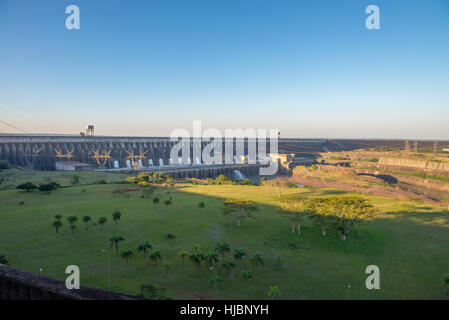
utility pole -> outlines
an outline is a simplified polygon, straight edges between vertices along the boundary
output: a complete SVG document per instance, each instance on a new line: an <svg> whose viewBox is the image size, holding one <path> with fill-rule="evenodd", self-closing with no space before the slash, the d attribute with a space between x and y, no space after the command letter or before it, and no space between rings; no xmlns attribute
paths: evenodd
<svg viewBox="0 0 449 320"><path fill-rule="evenodd" d="M414 152L417 153L418 151L418 141L415 141L414 144Z"/></svg>
<svg viewBox="0 0 449 320"><path fill-rule="evenodd" d="M438 143L439 142L435 141L434 142L433 150L434 154L438 153Z"/></svg>

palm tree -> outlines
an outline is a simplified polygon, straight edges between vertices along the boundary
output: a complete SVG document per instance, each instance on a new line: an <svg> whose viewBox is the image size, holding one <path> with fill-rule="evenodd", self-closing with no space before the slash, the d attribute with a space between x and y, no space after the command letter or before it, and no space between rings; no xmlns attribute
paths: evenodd
<svg viewBox="0 0 449 320"><path fill-rule="evenodd" d="M53 217L57 220L60 220L62 217L62 215L58 214Z"/></svg>
<svg viewBox="0 0 449 320"><path fill-rule="evenodd" d="M232 268L235 268L236 267L235 263L231 260L227 260L222 263L222 268L229 272L230 270L231 272L231 278L233 278L233 275Z"/></svg>
<svg viewBox="0 0 449 320"><path fill-rule="evenodd" d="M250 259L250 263L255 266L256 272L257 273L259 265L264 265L264 263L263 258L261 254L255 253Z"/></svg>
<svg viewBox="0 0 449 320"><path fill-rule="evenodd" d="M75 216L69 216L67 219L67 221L71 224L73 224L77 222L77 217Z"/></svg>
<svg viewBox="0 0 449 320"><path fill-rule="evenodd" d="M217 243L216 246L215 251L216 251L223 257L228 252L230 252L230 245L225 242L221 242L223 243Z"/></svg>
<svg viewBox="0 0 449 320"><path fill-rule="evenodd" d="M235 249L233 256L233 258L237 261L243 259L243 257L247 255L244 249L242 248L238 249Z"/></svg>
<svg viewBox="0 0 449 320"><path fill-rule="evenodd" d="M198 244L194 244L192 247L191 251L194 253L198 252L202 252L201 246Z"/></svg>
<svg viewBox="0 0 449 320"><path fill-rule="evenodd" d="M448 273L442 276L444 277L442 277L444 288L444 292L445 296L447 296L449 281L449 273Z"/></svg>
<svg viewBox="0 0 449 320"><path fill-rule="evenodd" d="M88 228L88 222L89 222L91 221L91 217L89 216L85 216L83 217L83 221L85 224L85 229L87 232Z"/></svg>
<svg viewBox="0 0 449 320"><path fill-rule="evenodd" d="M253 278L253 272L251 271L242 271L242 275L243 279L249 279Z"/></svg>
<svg viewBox="0 0 449 320"><path fill-rule="evenodd" d="M115 211L112 216L114 221L115 221L115 227L117 231L117 226L119 219L120 221L121 215L120 211Z"/></svg>
<svg viewBox="0 0 449 320"><path fill-rule="evenodd" d="M189 260L195 265L196 268L197 274L198 277L198 274L199 268L201 264L204 259L203 257L204 255L202 252L198 251L193 253L189 256Z"/></svg>
<svg viewBox="0 0 449 320"><path fill-rule="evenodd" d="M165 206L166 204L167 209L172 203L173 202L169 199L164 201L163 202Z"/></svg>
<svg viewBox="0 0 449 320"><path fill-rule="evenodd" d="M111 248L114 244L115 245L116 255L117 256L118 256L119 246L119 242L124 241L125 239L125 238L119 235L117 236L112 236L109 240Z"/></svg>
<svg viewBox="0 0 449 320"><path fill-rule="evenodd" d="M70 227L72 234L74 233L74 230L78 227L74 224L71 224Z"/></svg>
<svg viewBox="0 0 449 320"><path fill-rule="evenodd" d="M103 229L103 225L107 222L107 218L105 217L101 217L98 221L99 225L100 223L101 229L102 231Z"/></svg>
<svg viewBox="0 0 449 320"><path fill-rule="evenodd" d="M270 288L268 292L268 296L269 296L274 300L276 295L281 295L281 293L277 285L273 285L271 286L270 287Z"/></svg>
<svg viewBox="0 0 449 320"><path fill-rule="evenodd" d="M132 258L134 255L134 253L133 252L128 250L129 251L125 251L120 254L120 255L124 260L125 258L126 265L128 265L128 259Z"/></svg>
<svg viewBox="0 0 449 320"><path fill-rule="evenodd" d="M187 251L183 251L179 253L180 258L181 256L182 262L182 266L184 269L185 259L188 255L189 253Z"/></svg>
<svg viewBox="0 0 449 320"><path fill-rule="evenodd" d="M138 249L139 253L140 251L144 251L143 252L144 259L145 257L147 252L152 249L152 245L147 241L143 242L139 245Z"/></svg>
<svg viewBox="0 0 449 320"><path fill-rule="evenodd" d="M165 275L168 276L168 272L171 267L171 263L170 263L166 261L164 261L163 266L163 267L165 270Z"/></svg>
<svg viewBox="0 0 449 320"><path fill-rule="evenodd" d="M59 220L55 220L52 225L56 230L56 232L57 234L59 230L62 226L63 225L61 221Z"/></svg>
<svg viewBox="0 0 449 320"><path fill-rule="evenodd" d="M215 263L219 263L218 254L213 251L209 251L204 254L203 255L203 260L206 261L209 266L211 266Z"/></svg>
<svg viewBox="0 0 449 320"><path fill-rule="evenodd" d="M215 277L211 279L210 284L212 288L213 284L215 287L215 299L218 300L218 283L222 281L221 280L218 276L215 276Z"/></svg>
<svg viewBox="0 0 449 320"><path fill-rule="evenodd" d="M155 266L157 263L157 259L162 259L161 254L159 250L153 250L150 255L150 257L149 255L150 260L154 261Z"/></svg>
<svg viewBox="0 0 449 320"><path fill-rule="evenodd" d="M160 202L160 199L157 197L154 197L153 199L153 203L156 208L159 204Z"/></svg>

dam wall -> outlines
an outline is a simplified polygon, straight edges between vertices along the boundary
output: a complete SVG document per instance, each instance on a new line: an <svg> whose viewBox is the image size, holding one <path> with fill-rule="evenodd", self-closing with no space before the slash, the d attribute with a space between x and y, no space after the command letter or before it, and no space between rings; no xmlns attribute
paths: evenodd
<svg viewBox="0 0 449 320"><path fill-rule="evenodd" d="M75 161L92 165L98 168L114 168L114 164L118 164L120 168L127 167L127 160L139 159L143 167L159 166L161 160L164 165L170 164L170 151L178 141L172 141L167 137L119 137L97 136L90 137L74 136L59 136L5 135L0 137L0 160L6 160L11 164L41 170L55 170L55 161ZM232 150L235 163L239 163L241 155L247 156L250 151L248 139L223 139L221 143L221 151L224 164L224 150ZM279 142L279 146L283 144L290 148L300 148L308 152L321 152L327 140L293 139ZM202 150L212 142L189 138L186 148L188 155L184 158L189 158L191 164L197 164L202 160L194 158L194 150ZM270 153L270 144L268 139L260 153ZM263 142L254 141L256 154ZM172 159L176 164L179 159ZM243 149L243 154L238 151Z"/></svg>

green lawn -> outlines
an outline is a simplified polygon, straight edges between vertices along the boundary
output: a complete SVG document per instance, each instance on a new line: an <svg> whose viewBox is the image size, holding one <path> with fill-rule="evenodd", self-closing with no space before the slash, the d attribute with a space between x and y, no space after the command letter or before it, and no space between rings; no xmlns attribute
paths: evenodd
<svg viewBox="0 0 449 320"><path fill-rule="evenodd" d="M254 270L248 263L248 257L238 263L233 278L222 270L221 263L217 265L218 275L222 280L218 285L220 299L267 299L270 285L278 285L284 299L443 299L441 276L449 271L449 213L441 208L419 203L364 196L369 198L383 213L374 222L367 222L354 230L346 241L341 241L335 233L322 237L319 229L311 224L302 228L301 238L291 233L289 222L277 214L274 206L277 196L262 187L248 186L212 186L182 185L172 188L158 188L154 195L164 200L173 197L173 205L167 209L161 205L157 209L150 198L141 198L140 187L133 185L106 184L78 186L60 189L50 194L12 190L0 190L0 254L5 254L13 266L36 272L43 267L43 274L62 279L66 277L64 272L67 265L79 265L81 272L81 285L107 288L107 254L101 251L108 248L107 240L114 234L119 234L127 239L120 244L120 250L134 250L135 256L127 265L111 251L111 268L112 290L137 294L141 285L148 284L165 289L168 296L181 299L193 299L199 296L214 298L214 290L209 284L215 273L203 265L197 277L195 269L188 261L183 269L178 253L191 248L193 244L200 244L203 249L213 249L215 242L227 241L233 249L243 247L249 254L262 253L265 262L253 279L243 280L240 274L242 270ZM225 198L242 198L255 200L262 211L257 218L243 221L240 230L230 228L228 222L219 211ZM145 239L162 252L163 261L171 261L172 267L167 276L160 260L156 266L135 250ZM379 266L381 274L381 289L370 291L365 288L365 267L372 264ZM87 232L81 222L83 215L91 215L95 221L105 215L109 220L103 231L91 223ZM57 235L51 225L57 213L63 215L63 227ZM79 219L75 233L71 234L66 217L76 215ZM111 215L116 209L123 213L116 232ZM307 189L285 189L284 192L299 192L313 196ZM138 190L114 195L111 191L122 188ZM279 270L275 270L276 258L279 254L283 263ZM201 200L207 205L202 211L197 206ZM333 190L319 190L314 192L334 193ZM169 233L176 235L175 239L166 239ZM88 178L94 181L99 179L93 174ZM50 176L64 173L45 173ZM108 181L117 181L118 177L113 177Z"/></svg>

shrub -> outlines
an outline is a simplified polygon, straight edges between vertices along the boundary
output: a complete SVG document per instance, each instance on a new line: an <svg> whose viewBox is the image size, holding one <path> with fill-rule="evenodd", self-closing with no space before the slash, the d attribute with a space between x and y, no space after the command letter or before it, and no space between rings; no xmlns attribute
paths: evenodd
<svg viewBox="0 0 449 320"><path fill-rule="evenodd" d="M57 189L60 185L54 182L52 182L48 184L40 184L38 188L39 191L44 192L50 193L52 191Z"/></svg>
<svg viewBox="0 0 449 320"><path fill-rule="evenodd" d="M6 259L5 255L1 254L3 255L0 255L0 264L7 265L9 265L9 261Z"/></svg>
<svg viewBox="0 0 449 320"><path fill-rule="evenodd" d="M3 170L10 169L10 166L8 162L4 160L0 160L0 169Z"/></svg>
<svg viewBox="0 0 449 320"><path fill-rule="evenodd" d="M17 186L16 188L22 190L26 190L26 192L30 192L38 188L37 187L37 186L30 182L27 182Z"/></svg>

